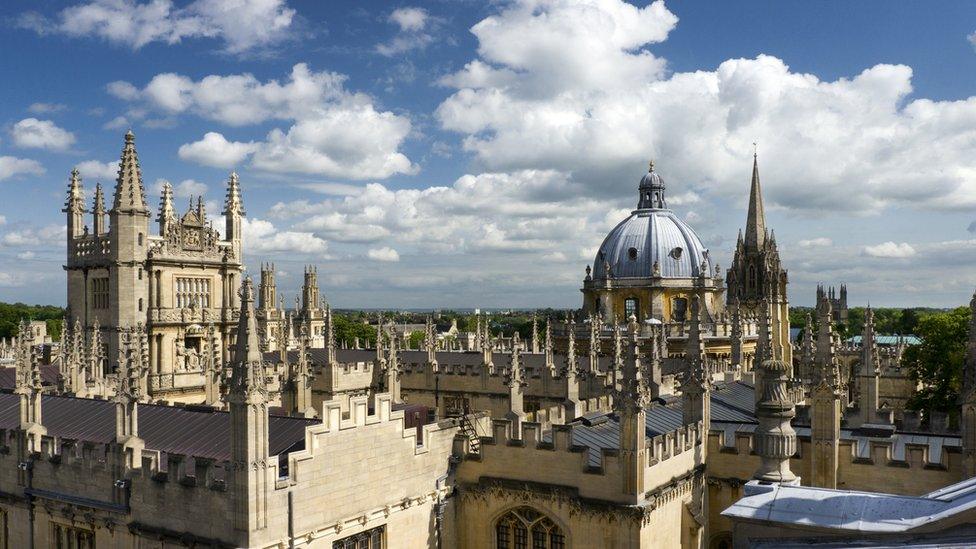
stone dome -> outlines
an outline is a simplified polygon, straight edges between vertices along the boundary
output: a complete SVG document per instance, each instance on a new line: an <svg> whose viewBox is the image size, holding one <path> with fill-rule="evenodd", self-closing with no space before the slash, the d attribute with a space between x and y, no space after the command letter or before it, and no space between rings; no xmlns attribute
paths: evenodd
<svg viewBox="0 0 976 549"><path fill-rule="evenodd" d="M713 269L708 250L693 229L668 209L664 197L664 182L654 171L652 163L648 172L641 180L639 186L640 197L637 209L609 233L599 248L593 264L593 279L606 280L608 265L610 279L647 278L658 276L665 278L690 278L700 276L703 262L708 276ZM655 262L660 272L655 274Z"/></svg>

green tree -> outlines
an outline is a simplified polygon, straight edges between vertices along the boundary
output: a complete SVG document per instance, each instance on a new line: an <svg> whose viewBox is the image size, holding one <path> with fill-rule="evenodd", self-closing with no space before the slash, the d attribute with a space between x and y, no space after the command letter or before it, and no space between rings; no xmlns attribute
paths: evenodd
<svg viewBox="0 0 976 549"><path fill-rule="evenodd" d="M348 345L352 345L358 336L361 345L365 345L369 342L374 341L376 334L375 329L366 322L366 316L359 314L333 314L333 320L336 344L344 342Z"/></svg>
<svg viewBox="0 0 976 549"><path fill-rule="evenodd" d="M902 365L908 368L912 379L922 383L922 388L909 400L908 407L914 410L936 410L950 413L954 408L959 394L963 364L965 357L971 313L969 307L960 307L947 312L928 314L917 318L912 331L922 339L921 344L907 348L902 359ZM907 311L912 311L907 309L902 314L903 320Z"/></svg>

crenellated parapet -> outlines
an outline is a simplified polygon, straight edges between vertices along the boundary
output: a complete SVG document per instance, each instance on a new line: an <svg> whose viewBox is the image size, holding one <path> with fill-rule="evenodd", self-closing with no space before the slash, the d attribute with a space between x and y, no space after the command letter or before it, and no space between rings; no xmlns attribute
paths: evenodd
<svg viewBox="0 0 976 549"><path fill-rule="evenodd" d="M458 437L455 443L455 453L463 458L457 473L459 482L476 482L482 477L500 478L561 486L565 486L568 478L574 479L574 487L581 497L618 502L628 502L632 499L620 490L625 464L617 447L601 447L586 445L581 442L588 437L573 434L576 429L586 429L580 425L554 425L551 430L544 430L541 423L524 421L517 430L513 421L496 419L491 421L491 436L482 436L479 454L470 453L468 441ZM644 470L641 494L653 493L661 489L669 482L699 468L704 462L704 447L705 435L703 423L689 424L647 439L644 460L640 465ZM528 464L516 470L509 467L511 463Z"/></svg>

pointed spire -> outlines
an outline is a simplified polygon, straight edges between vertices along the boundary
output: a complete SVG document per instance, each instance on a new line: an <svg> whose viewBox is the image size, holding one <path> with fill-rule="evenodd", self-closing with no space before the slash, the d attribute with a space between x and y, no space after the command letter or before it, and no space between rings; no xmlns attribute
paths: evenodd
<svg viewBox="0 0 976 549"><path fill-rule="evenodd" d="M876 337L873 311L869 305L865 311L865 318L862 333L862 360L861 371L862 375L874 376L879 373L878 351Z"/></svg>
<svg viewBox="0 0 976 549"><path fill-rule="evenodd" d="M232 213L237 213L243 215L245 214L241 193L238 173L232 172L229 177L228 181L224 207L222 214L226 216Z"/></svg>
<svg viewBox="0 0 976 549"><path fill-rule="evenodd" d="M130 129L125 136L125 143L122 151L112 212L121 212L148 213L140 167L134 141L134 135Z"/></svg>
<svg viewBox="0 0 976 549"><path fill-rule="evenodd" d="M165 236L171 223L176 219L175 209L173 205L173 193L171 184L166 180L162 186L158 218L160 236Z"/></svg>
<svg viewBox="0 0 976 549"><path fill-rule="evenodd" d="M571 375L578 378L579 372L575 346L575 335L576 327L572 312L567 314L567 324L566 328L568 333L568 337L566 361L566 375Z"/></svg>
<svg viewBox="0 0 976 549"><path fill-rule="evenodd" d="M757 154L754 154L754 162L751 185L747 218L745 240L745 245L752 248L760 248L764 245L766 236L766 230L763 201L758 168L758 161Z"/></svg>
<svg viewBox="0 0 976 549"><path fill-rule="evenodd" d="M551 322L550 318L546 318L544 341L545 365L551 372L555 373L555 367L553 359L553 346Z"/></svg>
<svg viewBox="0 0 976 549"><path fill-rule="evenodd" d="M68 187L67 196L63 212L69 213L74 212L83 212L84 208L84 197L82 181L79 170L75 167L71 172Z"/></svg>
<svg viewBox="0 0 976 549"><path fill-rule="evenodd" d="M107 228L105 220L106 211L105 206L104 192L101 183L96 183L95 194L93 201L93 207L92 211L93 219L93 232L97 235L107 233Z"/></svg>
<svg viewBox="0 0 976 549"><path fill-rule="evenodd" d="M264 379L263 358L260 349L260 342L254 308L254 293L252 279L248 276L243 281L238 293L241 299L241 311L239 319L235 352L232 366L231 383L231 391L237 398L246 398L253 393L266 393L266 386Z"/></svg>

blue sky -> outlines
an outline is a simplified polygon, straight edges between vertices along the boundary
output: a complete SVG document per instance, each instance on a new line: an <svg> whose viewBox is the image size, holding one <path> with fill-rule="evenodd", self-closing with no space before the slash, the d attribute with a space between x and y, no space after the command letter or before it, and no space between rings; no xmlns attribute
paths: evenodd
<svg viewBox="0 0 976 549"><path fill-rule="evenodd" d="M283 292L295 292L305 263L318 264L324 293L338 307L577 306L579 281L603 235L634 206L636 184L652 156L667 184L672 207L696 229L722 265L728 265L736 231L743 222L752 146L757 141L769 218L791 277L791 300L810 305L815 284L847 282L857 303L948 306L966 302L976 284L976 77L976 4L943 2L936 11L926 2L623 2L619 0L398 3L192 0L151 2L87 0L67 2L5 2L0 16L0 263L0 299L63 304L63 198L68 171L79 165L89 190L97 180L109 186L126 128L134 129L150 204L157 204L159 180L171 181L182 201L202 192L216 217L230 169L240 172L248 215L247 262L276 261Z"/></svg>

